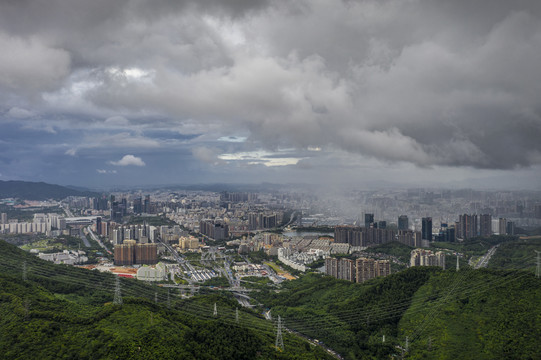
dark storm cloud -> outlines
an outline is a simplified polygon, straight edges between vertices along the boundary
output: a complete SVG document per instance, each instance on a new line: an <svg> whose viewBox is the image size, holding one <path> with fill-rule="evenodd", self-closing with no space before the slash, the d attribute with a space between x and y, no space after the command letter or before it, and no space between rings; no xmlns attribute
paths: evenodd
<svg viewBox="0 0 541 360"><path fill-rule="evenodd" d="M216 168L226 163L219 156L226 153L232 160L236 153L264 151L267 160L287 156L280 149L290 149L290 158L302 158L297 166L316 169L338 152L369 161L412 164L424 169L439 166L485 169L508 169L541 165L541 70L541 2L534 0L433 1L427 0L337 1L323 0L287 2L245 1L52 0L48 1L0 1L0 45L5 55L0 57L0 121L55 135L57 156L95 156L97 170L129 153L146 159L155 154L178 152ZM238 142L218 141L229 137L242 139ZM156 161L149 161L147 167L163 165Z"/></svg>

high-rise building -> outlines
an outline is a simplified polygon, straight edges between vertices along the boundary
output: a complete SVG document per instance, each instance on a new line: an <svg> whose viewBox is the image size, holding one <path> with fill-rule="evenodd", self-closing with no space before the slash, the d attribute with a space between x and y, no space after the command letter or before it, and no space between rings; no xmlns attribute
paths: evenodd
<svg viewBox="0 0 541 360"><path fill-rule="evenodd" d="M0 224L6 224L8 223L7 218L7 213L1 213L0 216Z"/></svg>
<svg viewBox="0 0 541 360"><path fill-rule="evenodd" d="M422 239L425 240L432 241L432 218L430 217L424 217L426 218L422 218L422 232L421 230L422 235Z"/></svg>
<svg viewBox="0 0 541 360"><path fill-rule="evenodd" d="M96 220L96 231L100 236L102 233L102 224L101 217L97 217Z"/></svg>
<svg viewBox="0 0 541 360"><path fill-rule="evenodd" d="M492 235L492 218L490 214L483 214L479 215L479 236L484 237L488 237Z"/></svg>
<svg viewBox="0 0 541 360"><path fill-rule="evenodd" d="M153 243L146 243L144 244L136 244L135 249L135 264L157 264L157 244Z"/></svg>
<svg viewBox="0 0 541 360"><path fill-rule="evenodd" d="M437 266L441 267L445 270L445 253L439 251L435 253L429 250L421 249L415 249L411 251L410 265L411 267L416 266Z"/></svg>
<svg viewBox="0 0 541 360"><path fill-rule="evenodd" d="M353 282L363 282L376 277L389 275L391 273L390 262L387 260L377 260L366 258L359 258L355 260L347 259L338 259L329 257L325 259L325 273L336 278Z"/></svg>
<svg viewBox="0 0 541 360"><path fill-rule="evenodd" d="M335 226L335 243L346 243L352 246L359 246L363 247L391 242L395 240L395 231L390 229L381 229L372 227L366 228L367 227L350 226L344 225L346 226Z"/></svg>
<svg viewBox="0 0 541 360"><path fill-rule="evenodd" d="M116 245L114 249L114 264L122 266L123 265L133 265L135 262L135 247L136 243L135 240L124 240L123 244Z"/></svg>
<svg viewBox="0 0 541 360"><path fill-rule="evenodd" d="M153 243L141 244L137 244L135 240L127 239L129 240L124 240L123 244L116 245L114 249L114 265L152 264L157 264L157 245Z"/></svg>
<svg viewBox="0 0 541 360"><path fill-rule="evenodd" d="M142 198L140 197L133 199L133 212L136 214L141 214L142 212Z"/></svg>
<svg viewBox="0 0 541 360"><path fill-rule="evenodd" d="M459 216L459 221L457 224L457 237L464 240L477 236L478 223L478 219L477 215L472 215L464 214Z"/></svg>
<svg viewBox="0 0 541 360"><path fill-rule="evenodd" d="M145 198L143 206L143 212L148 214L151 213L150 196L151 195L146 195Z"/></svg>
<svg viewBox="0 0 541 360"><path fill-rule="evenodd" d="M498 227L499 231L499 235L506 235L507 233L507 220L504 218L499 218Z"/></svg>
<svg viewBox="0 0 541 360"><path fill-rule="evenodd" d="M365 228L369 228L372 223L374 223L374 214L372 213L365 213L364 217L365 223Z"/></svg>
<svg viewBox="0 0 541 360"><path fill-rule="evenodd" d="M509 235L515 235L515 226L514 222L508 221L506 227L506 234Z"/></svg>
<svg viewBox="0 0 541 360"><path fill-rule="evenodd" d="M409 223L408 216L406 215L400 215L398 218L398 230L408 230L409 228Z"/></svg>
<svg viewBox="0 0 541 360"><path fill-rule="evenodd" d="M202 220L200 223L200 230L199 228L200 233L212 239L217 240L223 240L229 238L229 226L221 221L207 220Z"/></svg>
<svg viewBox="0 0 541 360"><path fill-rule="evenodd" d="M350 259L341 259L340 262L339 270L339 274L338 278L340 279L349 281L354 282L355 280L355 264L354 260Z"/></svg>
<svg viewBox="0 0 541 360"><path fill-rule="evenodd" d="M376 260L368 258L358 258L356 261L356 282L359 283L375 278L375 277L386 276L391 274L390 262L387 260Z"/></svg>
<svg viewBox="0 0 541 360"><path fill-rule="evenodd" d="M422 246L422 237L421 232L415 232L411 230L399 230L398 233L398 241L403 244L414 247L418 247Z"/></svg>

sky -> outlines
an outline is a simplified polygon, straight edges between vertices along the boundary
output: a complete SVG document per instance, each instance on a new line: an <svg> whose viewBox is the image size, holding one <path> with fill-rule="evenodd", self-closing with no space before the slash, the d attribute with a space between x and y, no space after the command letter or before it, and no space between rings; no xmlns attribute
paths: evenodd
<svg viewBox="0 0 541 360"><path fill-rule="evenodd" d="M253 0L92 0L0 0L0 180L40 181L100 188L124 185L215 183L304 183L328 185L352 184L360 187L387 186L442 186L541 189L541 2L520 0L368 0L352 1L324 0L275 1Z"/></svg>

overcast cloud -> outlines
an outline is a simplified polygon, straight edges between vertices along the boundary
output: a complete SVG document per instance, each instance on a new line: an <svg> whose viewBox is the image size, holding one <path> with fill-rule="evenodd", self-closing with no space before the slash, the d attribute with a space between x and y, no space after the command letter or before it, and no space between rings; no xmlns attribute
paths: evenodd
<svg viewBox="0 0 541 360"><path fill-rule="evenodd" d="M493 0L465 1L402 0L340 1L320 0L284 1L50 0L0 1L0 170L2 179L21 179L98 186L120 184L130 175L140 174L130 180L143 184L184 182L333 181L375 181L400 175L409 185L457 182L486 178L488 186L507 186L510 175L522 176L521 185L539 188L541 170L541 2ZM313 177L324 172L333 174Z"/></svg>

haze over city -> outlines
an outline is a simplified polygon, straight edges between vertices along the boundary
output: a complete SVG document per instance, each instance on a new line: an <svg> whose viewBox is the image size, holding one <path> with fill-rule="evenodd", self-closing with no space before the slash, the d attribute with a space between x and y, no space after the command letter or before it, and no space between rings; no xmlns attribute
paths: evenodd
<svg viewBox="0 0 541 360"><path fill-rule="evenodd" d="M99 188L164 184L231 182L244 183L273 182L278 183L353 184L360 187L383 186L429 186L539 189L541 172L541 125L539 95L541 91L541 3L537 1L316 1L90 1L55 0L51 2L25 1L2 1L0 10L0 180L28 180Z"/></svg>

